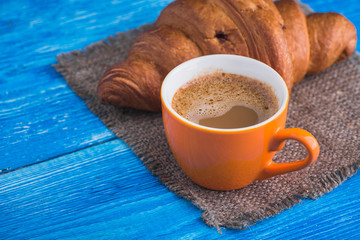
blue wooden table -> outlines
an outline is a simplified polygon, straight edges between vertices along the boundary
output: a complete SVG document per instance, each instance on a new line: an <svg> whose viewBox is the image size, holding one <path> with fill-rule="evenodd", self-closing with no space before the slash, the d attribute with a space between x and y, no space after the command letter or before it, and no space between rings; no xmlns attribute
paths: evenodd
<svg viewBox="0 0 360 240"><path fill-rule="evenodd" d="M154 21L160 12L171 0L114 0L110 1L72 0L53 0L49 1L31 0L0 0L0 177L0 239L89 239L216 239L220 237L224 239L333 239L360 238L360 175L356 174L334 190L316 200L306 200L274 217L259 222L245 231L222 229L222 236L216 230L205 225L201 219L201 211L188 202L169 191L148 171L130 149L108 129L99 120L70 88L60 74L50 66L56 63L56 55L84 47L111 35ZM335 11L344 14L360 29L360 4L358 0L305 0L315 11Z"/></svg>

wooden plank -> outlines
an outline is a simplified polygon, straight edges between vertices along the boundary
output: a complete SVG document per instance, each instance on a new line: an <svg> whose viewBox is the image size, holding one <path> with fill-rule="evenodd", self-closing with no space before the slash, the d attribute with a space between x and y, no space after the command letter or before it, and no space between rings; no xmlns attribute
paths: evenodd
<svg viewBox="0 0 360 240"><path fill-rule="evenodd" d="M86 108L49 65L55 62L55 54L84 47L117 31L123 31L154 20L159 11L168 1L145 1L129 1L95 2L82 0L57 2L53 1L29 2L15 1L0 1L0 63L2 67L0 71L0 155L0 167L6 167L9 160L14 168L49 159L53 159L0 176L0 239L42 239L71 238L120 239L196 239L201 238L216 239L220 237L216 230L206 227L199 217L201 212L186 201L171 193L153 177L127 147L120 140L110 141L113 137ZM357 174L333 191L315 201L307 200L273 218L267 219L245 231L223 230L222 238L229 239L334 239L359 238L359 197L360 178ZM359 1L307 1L317 10L316 6L325 7L325 11L346 11L345 16L359 16ZM81 151L75 151L81 148L87 148Z"/></svg>
<svg viewBox="0 0 360 240"><path fill-rule="evenodd" d="M0 177L0 236L4 239L57 239L76 238L117 239L218 239L220 236L216 229L207 227L200 219L201 211L169 191L147 170L128 147L120 140L115 140L5 174ZM262 221L244 231L223 229L221 237L227 239L298 239L321 238L343 239L348 236L359 237L360 219L360 191L356 191L360 186L360 176L357 174L333 191L317 200L305 200L300 204L276 216Z"/></svg>
<svg viewBox="0 0 360 240"><path fill-rule="evenodd" d="M145 23L154 21L161 10L169 1L147 1L146 5L141 1L99 1L91 3L84 0L64 1L60 4L56 1L47 1L39 3L32 1L0 1L0 63L2 67L0 73L0 174L12 170L46 160L96 144L116 138L87 108L82 100L75 95L62 78L50 65L56 63L56 55L61 53L79 49L113 34L119 32L134 28Z"/></svg>
<svg viewBox="0 0 360 240"><path fill-rule="evenodd" d="M32 81L27 81L30 73L23 74L19 74L15 77L11 77L5 78L12 83L18 81L21 87L15 88L8 88L6 93L0 96L0 123L1 127L0 142L0 171L11 170L45 160L86 147L115 138L115 136L102 124L98 118L91 113L81 99L76 96L63 81L59 76L53 83L54 78L45 73L41 69L37 72L32 69L33 78L39 80L38 84L33 84Z"/></svg>

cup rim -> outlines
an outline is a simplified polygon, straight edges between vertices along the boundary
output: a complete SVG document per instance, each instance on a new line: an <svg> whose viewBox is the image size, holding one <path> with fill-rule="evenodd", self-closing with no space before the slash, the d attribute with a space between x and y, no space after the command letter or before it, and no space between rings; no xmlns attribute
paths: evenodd
<svg viewBox="0 0 360 240"><path fill-rule="evenodd" d="M243 56L230 54L212 54L198 57L188 60L180 64L174 68L167 74L162 83L161 88L161 102L164 107L175 117L182 122L195 128L202 130L213 132L220 132L227 133L240 132L252 130L263 126L267 124L277 118L285 110L289 100L289 92L285 82L281 76L272 68L266 64L258 60L251 58ZM229 129L209 127L198 124L186 119L187 118L183 117L174 110L171 105L172 101L174 95L172 95L170 101L167 101L164 96L166 92L167 83L172 76L177 73L187 66L190 66L195 63L201 61L205 61L212 58L220 58L218 57L232 58L236 61L246 61L252 64L256 64L261 67L265 68L277 77L281 79L282 93L286 98L279 107L278 111L269 118L261 122L247 127L237 128L229 128ZM180 87L176 88L176 91L183 85L180 85ZM230 71L224 71L225 73ZM242 73L236 73L240 75Z"/></svg>

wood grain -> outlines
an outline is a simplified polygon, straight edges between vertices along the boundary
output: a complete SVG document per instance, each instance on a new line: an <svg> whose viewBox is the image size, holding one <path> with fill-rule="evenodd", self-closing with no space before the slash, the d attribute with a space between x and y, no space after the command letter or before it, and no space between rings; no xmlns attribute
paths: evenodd
<svg viewBox="0 0 360 240"><path fill-rule="evenodd" d="M14 0L0 2L0 141L0 172L5 173L0 176L0 239L205 239L332 239L360 238L360 190L360 178L358 173L336 189L316 200L305 200L300 204L272 218L263 220L245 231L222 229L222 235L205 225L200 218L201 211L169 191L147 171L140 161L126 145L112 134L71 90L59 74L50 66L56 62L56 54L82 48L106 37L153 21L170 0L157 1L127 0L99 1L84 0L64 1L31 1ZM357 0L341 1L303 0L317 11L340 11L360 28L360 5Z"/></svg>
<svg viewBox="0 0 360 240"><path fill-rule="evenodd" d="M60 74L50 66L56 63L56 55L78 49L100 40L117 32L121 32L155 20L161 9L171 1L149 1L145 4L141 1L102 1L98 3L82 0L61 2L57 1L49 1L45 4L40 1L0 1L0 30L1 34L0 43L0 63L2 67L0 74L0 160L0 174L49 159L113 139L114 135L88 110L83 101L78 98L68 86Z"/></svg>
<svg viewBox="0 0 360 240"><path fill-rule="evenodd" d="M53 239L76 238L118 239L203 239L216 239L220 237L216 229L209 228L200 219L201 211L169 191L147 171L130 149L120 140L114 140L109 142L92 147L45 162L2 175L0 179L0 210L1 214L0 235L3 239ZM305 200L300 204L274 217L261 221L245 231L241 231L222 229L222 237L241 239L290 239L294 236L298 239L307 239L314 237L324 238L335 235L339 238L347 236L360 237L358 230L360 226L360 191L353 191L353 187L360 186L360 178L355 176L333 191L317 200Z"/></svg>

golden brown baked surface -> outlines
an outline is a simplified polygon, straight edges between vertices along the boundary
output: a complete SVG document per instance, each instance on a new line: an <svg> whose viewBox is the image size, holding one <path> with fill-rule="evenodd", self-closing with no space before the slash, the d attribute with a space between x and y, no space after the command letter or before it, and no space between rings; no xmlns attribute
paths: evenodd
<svg viewBox="0 0 360 240"><path fill-rule="evenodd" d="M337 61L343 60L349 57L355 49L357 37L354 25L343 16L336 13L316 13L306 16L295 2L288 0L284 0L274 3L270 0L177 0L168 5L161 13L152 29L144 32L136 39L126 60L111 67L106 71L98 86L98 96L102 102L121 107L131 107L144 110L155 111L161 111L160 94L161 83L168 72L177 65L185 61L199 56L217 53L235 54L254 58L267 64L276 70L283 78L290 90L294 83L298 82L307 74L312 74L323 70Z"/></svg>

